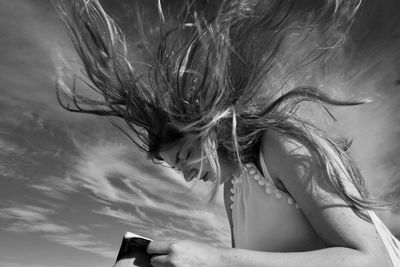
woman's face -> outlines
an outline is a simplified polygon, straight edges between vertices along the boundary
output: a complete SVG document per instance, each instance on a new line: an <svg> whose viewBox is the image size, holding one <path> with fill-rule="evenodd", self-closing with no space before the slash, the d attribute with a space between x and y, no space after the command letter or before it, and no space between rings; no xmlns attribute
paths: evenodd
<svg viewBox="0 0 400 267"><path fill-rule="evenodd" d="M184 177L187 182L191 181L197 177L201 180L206 182L208 181L215 182L217 173L212 168L207 158L201 158L201 146L199 141L184 145L186 141L182 140L170 145L165 145L162 152L160 152L160 157L168 164L172 167L181 171ZM236 165L219 159L219 163L221 172L221 183L225 182L235 174Z"/></svg>

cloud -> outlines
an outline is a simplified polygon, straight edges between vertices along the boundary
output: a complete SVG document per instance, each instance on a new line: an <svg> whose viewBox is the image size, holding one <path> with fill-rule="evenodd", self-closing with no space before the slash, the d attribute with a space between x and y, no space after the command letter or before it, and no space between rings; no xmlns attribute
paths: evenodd
<svg viewBox="0 0 400 267"><path fill-rule="evenodd" d="M67 233L71 231L71 229L67 227L52 223L41 222L37 222L32 224L32 222L18 222L11 224L6 230L8 231L20 233L25 233L29 232L34 233L51 233L60 234Z"/></svg>
<svg viewBox="0 0 400 267"><path fill-rule="evenodd" d="M4 208L0 209L0 218L9 219L13 219L29 221L35 222L36 221L42 221L46 220L46 215L52 213L52 211L51 210L35 206L27 205L20 207L14 207Z"/></svg>
<svg viewBox="0 0 400 267"><path fill-rule="evenodd" d="M13 262L5 261L1 261L1 263L2 267L44 267L43 265L33 264L26 264ZM67 266L63 265L52 264L51 267L65 267Z"/></svg>
<svg viewBox="0 0 400 267"><path fill-rule="evenodd" d="M55 213L52 210L35 206L29 205L24 205L20 207L12 207L4 208L0 209L0 218L5 219L11 220L13 221L5 230L13 232L22 233L66 233L71 232L71 228L50 222L48 216L49 215Z"/></svg>
<svg viewBox="0 0 400 267"><path fill-rule="evenodd" d="M124 223L132 226L136 225L143 224L144 221L148 219L147 215L141 216L140 213L135 214L128 212L125 211L121 209L115 209L115 210L107 206L99 210L94 210L93 212L115 218Z"/></svg>
<svg viewBox="0 0 400 267"><path fill-rule="evenodd" d="M55 105L54 94L52 94L51 77L52 70L51 55L54 51L55 43L63 38L60 31L61 26L53 12L49 12L51 9L51 1L38 3L24 0L12 3L8 1L2 0L0 3L0 10L2 27L0 28L3 39L1 50L8 53L2 53L2 60L0 64L0 76L3 86L3 95L17 97L29 103L33 102L47 104L51 103L50 98Z"/></svg>
<svg viewBox="0 0 400 267"><path fill-rule="evenodd" d="M68 234L46 235L45 234L45 238L51 241L67 246L83 251L90 252L99 255L103 257L114 259L116 258L116 251L110 247L110 245L98 239L92 235L81 233L70 233Z"/></svg>
<svg viewBox="0 0 400 267"><path fill-rule="evenodd" d="M79 186L78 182L73 179L69 176L63 177L63 178L51 176L52 177L42 178L40 182L29 186L38 191L51 198L61 200L67 200L69 193L77 193Z"/></svg>
<svg viewBox="0 0 400 267"><path fill-rule="evenodd" d="M30 205L23 205L20 207L9 207L0 209L0 219L13 221L8 226L3 229L6 231L20 233L39 233L46 239L53 242L74 248L78 250L90 252L107 258L116 258L115 250L108 244L100 240L92 234L82 233L68 226L53 221L49 215L54 214L53 210Z"/></svg>
<svg viewBox="0 0 400 267"><path fill-rule="evenodd" d="M9 154L11 153L17 155L22 155L26 150L22 147L17 144L7 141L1 138L0 139L0 155L5 154Z"/></svg>
<svg viewBox="0 0 400 267"><path fill-rule="evenodd" d="M84 187L89 190L100 199L112 202L120 202L131 203L133 197L139 198L143 201L147 201L151 202L151 200L141 193L141 191L135 188L130 188L134 191L129 193L122 189L113 185L113 181L116 182L122 177L129 177L138 175L143 179L147 178L145 173L138 173L136 168L122 160L122 156L127 152L128 146L121 144L115 144L108 142L101 142L100 144L92 145L91 146L82 144L77 146L82 148L80 149L81 157L76 160L76 164L72 175L75 179L75 181L79 181L79 185Z"/></svg>
<svg viewBox="0 0 400 267"><path fill-rule="evenodd" d="M8 141L2 138L0 138L0 175L11 178L20 177L21 177L16 169L16 165L18 165L19 161L20 158L24 156L26 149L25 149L19 145L13 142Z"/></svg>

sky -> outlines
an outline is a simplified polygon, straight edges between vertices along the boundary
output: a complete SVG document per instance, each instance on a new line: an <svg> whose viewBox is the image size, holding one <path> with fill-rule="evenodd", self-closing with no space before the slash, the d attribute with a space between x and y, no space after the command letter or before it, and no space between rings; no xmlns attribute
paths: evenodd
<svg viewBox="0 0 400 267"><path fill-rule="evenodd" d="M0 220L0 265L4 267L69 266L111 266L115 260L123 233L130 231L152 238L178 238L199 240L217 245L230 245L228 225L220 199L212 206L208 205L208 185L185 183L181 176L171 169L153 163L103 118L87 115L71 114L59 107L55 95L55 63L60 52L73 60L71 44L49 1L45 0L0 0ZM352 154L359 165L372 194L391 201L397 205L394 211L379 214L395 234L400 234L400 141L400 29L397 11L400 7L396 0L370 1L365 4L355 25L349 44L344 51L346 60L337 62L337 69L341 69L341 79L336 75L325 75L318 80L322 88L331 88L337 94L352 97L370 97L374 102L358 108L332 109L339 121L328 124L332 130L353 138ZM100 1L125 26L128 34L132 27L133 1ZM149 19L154 17L154 9L149 9L153 1L136 1Z"/></svg>

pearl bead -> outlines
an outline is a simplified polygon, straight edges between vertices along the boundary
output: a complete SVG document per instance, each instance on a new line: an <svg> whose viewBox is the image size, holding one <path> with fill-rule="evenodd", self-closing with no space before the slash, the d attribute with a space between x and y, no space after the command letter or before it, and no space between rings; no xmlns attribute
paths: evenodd
<svg viewBox="0 0 400 267"><path fill-rule="evenodd" d="M235 197L234 199L234 196L230 196L231 201L234 201Z"/></svg>
<svg viewBox="0 0 400 267"><path fill-rule="evenodd" d="M288 197L288 203L289 205L293 205L294 204L294 200L290 197Z"/></svg>
<svg viewBox="0 0 400 267"><path fill-rule="evenodd" d="M299 205L296 203L295 206L296 209L300 209Z"/></svg>
<svg viewBox="0 0 400 267"><path fill-rule="evenodd" d="M264 180L260 180L259 179L258 184L261 186L265 185L266 182Z"/></svg>
<svg viewBox="0 0 400 267"><path fill-rule="evenodd" d="M280 192L276 192L275 195L275 196L277 199L281 199L282 198L282 194Z"/></svg>
<svg viewBox="0 0 400 267"><path fill-rule="evenodd" d="M273 189L269 186L266 186L265 191L267 194L271 194L272 190Z"/></svg>
<svg viewBox="0 0 400 267"><path fill-rule="evenodd" d="M245 166L249 168L251 167L251 163L246 163Z"/></svg>
<svg viewBox="0 0 400 267"><path fill-rule="evenodd" d="M250 174L254 175L256 172L253 168L251 171L250 169Z"/></svg>
<svg viewBox="0 0 400 267"><path fill-rule="evenodd" d="M230 191L231 193L235 193L235 192L234 188L231 188Z"/></svg>
<svg viewBox="0 0 400 267"><path fill-rule="evenodd" d="M230 207L231 209L232 211L234 206L232 203Z"/></svg>
<svg viewBox="0 0 400 267"><path fill-rule="evenodd" d="M261 176L257 174L255 176L254 174L254 178L256 181L260 180Z"/></svg>

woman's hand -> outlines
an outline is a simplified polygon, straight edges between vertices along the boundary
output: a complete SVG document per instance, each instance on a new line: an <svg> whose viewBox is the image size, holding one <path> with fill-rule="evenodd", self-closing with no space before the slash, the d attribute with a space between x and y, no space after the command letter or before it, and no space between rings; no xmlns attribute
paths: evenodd
<svg viewBox="0 0 400 267"><path fill-rule="evenodd" d="M174 267L209 266L218 266L221 262L221 257L222 249L220 248L210 246L203 243L183 240L179 240L175 241L152 241L148 246L147 252L152 255L151 262L152 266L157 267Z"/></svg>

